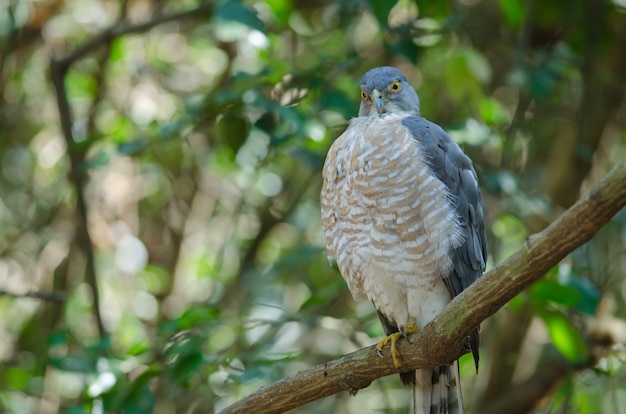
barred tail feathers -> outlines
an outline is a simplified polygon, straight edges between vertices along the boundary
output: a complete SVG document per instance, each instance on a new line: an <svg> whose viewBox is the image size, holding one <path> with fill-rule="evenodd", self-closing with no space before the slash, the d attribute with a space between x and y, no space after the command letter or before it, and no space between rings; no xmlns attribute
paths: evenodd
<svg viewBox="0 0 626 414"><path fill-rule="evenodd" d="M413 388L414 410L414 414L464 414L459 372L458 361L451 366L444 366L432 368L422 369L415 371L415 384Z"/></svg>

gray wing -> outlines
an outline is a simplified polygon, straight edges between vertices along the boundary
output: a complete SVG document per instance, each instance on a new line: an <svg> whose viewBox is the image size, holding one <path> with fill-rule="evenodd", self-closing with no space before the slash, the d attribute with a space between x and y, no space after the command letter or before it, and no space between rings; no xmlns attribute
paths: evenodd
<svg viewBox="0 0 626 414"><path fill-rule="evenodd" d="M464 236L463 244L451 250L451 256L453 268L448 276L444 281L452 297L454 297L483 275L487 258L487 251L485 229L481 197L477 176L471 161L441 127L419 116L410 116L403 120L402 124L407 127L415 139L420 143L433 174L444 183L453 197L456 212L460 220L460 226ZM478 327L470 333L469 342L476 365L478 369L478 352L479 338Z"/></svg>

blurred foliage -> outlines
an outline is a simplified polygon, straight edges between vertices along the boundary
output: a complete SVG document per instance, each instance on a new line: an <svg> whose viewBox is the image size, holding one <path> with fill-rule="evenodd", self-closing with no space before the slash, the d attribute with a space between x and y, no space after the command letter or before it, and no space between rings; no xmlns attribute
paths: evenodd
<svg viewBox="0 0 626 414"><path fill-rule="evenodd" d="M392 64L405 72L420 94L423 115L444 126L472 158L480 176L489 228L490 266L508 256L531 233L541 230L626 153L626 6L624 2L487 0L470 1L350 0L346 1L224 0L200 4L196 1L5 0L0 6L0 335L0 411L8 413L131 413L214 412L272 381L375 342L383 334L371 304L353 303L337 270L327 265L319 213L320 171L327 149L358 109L358 79L368 68ZM538 403L536 412L617 413L626 398L623 342L626 338L625 271L626 216L622 212L592 240L483 325L482 367L477 380L470 359L461 358L467 412L482 412L544 365L540 362L556 348L570 367ZM381 379L352 398L344 393L302 407L298 412L408 412L411 397L395 376ZM60 113L54 84L67 94L70 114ZM92 253L98 289L88 279ZM51 59L64 64L59 71L50 71ZM60 114L71 127L63 130ZM98 332L99 318L107 333Z"/></svg>

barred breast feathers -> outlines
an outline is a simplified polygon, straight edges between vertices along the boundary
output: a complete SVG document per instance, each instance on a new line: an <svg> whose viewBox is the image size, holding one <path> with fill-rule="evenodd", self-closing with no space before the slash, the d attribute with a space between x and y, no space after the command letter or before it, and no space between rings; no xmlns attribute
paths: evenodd
<svg viewBox="0 0 626 414"><path fill-rule="evenodd" d="M440 277L452 267L448 251L462 243L463 237L453 204L454 200L444 184L435 177L420 149L420 145L402 123L406 114L386 114L379 116L353 118L346 131L332 145L326 160L323 173L324 181L321 200L323 209L322 219L329 255L334 257L355 298L363 297L368 289L363 286L365 275L373 265L376 271L382 271L379 266L394 266L387 271L404 280L419 271L420 276Z"/></svg>

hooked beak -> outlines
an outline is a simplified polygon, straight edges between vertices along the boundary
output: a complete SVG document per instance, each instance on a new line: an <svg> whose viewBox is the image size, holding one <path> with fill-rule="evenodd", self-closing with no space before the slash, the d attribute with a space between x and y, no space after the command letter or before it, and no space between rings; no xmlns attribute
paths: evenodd
<svg viewBox="0 0 626 414"><path fill-rule="evenodd" d="M376 107L378 113L381 114L383 113L384 101L381 92L376 89L374 89L371 94L371 96L373 100Z"/></svg>

